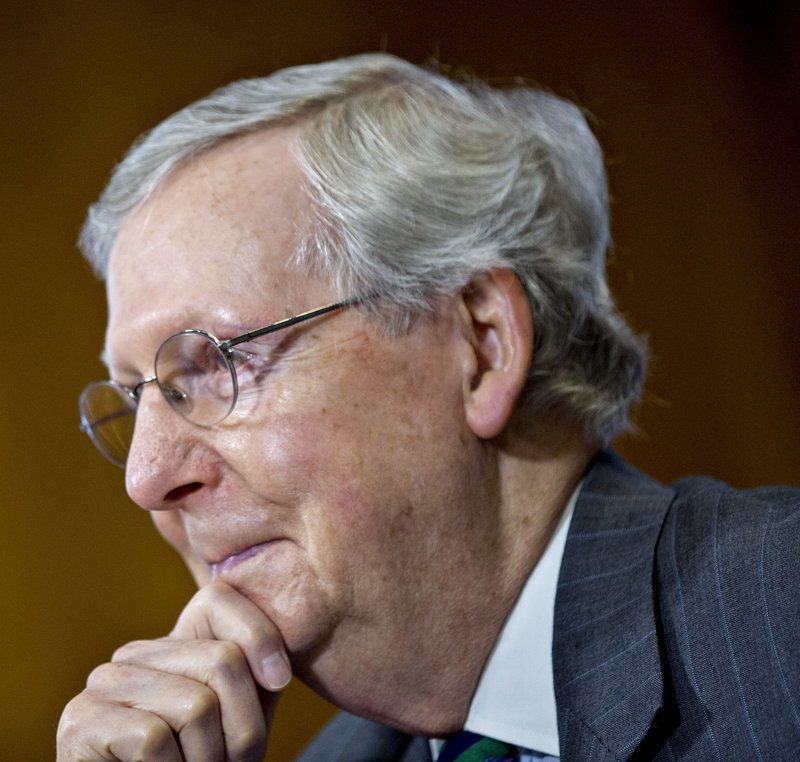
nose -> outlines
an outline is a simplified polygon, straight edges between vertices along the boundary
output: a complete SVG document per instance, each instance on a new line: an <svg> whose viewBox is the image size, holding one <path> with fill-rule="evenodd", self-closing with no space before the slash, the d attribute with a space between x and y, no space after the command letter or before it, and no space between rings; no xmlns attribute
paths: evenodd
<svg viewBox="0 0 800 762"><path fill-rule="evenodd" d="M187 421L170 407L155 384L149 384L141 392L130 449L125 468L126 490L133 501L148 511L168 510L183 506L187 497L207 485L213 478L209 464L214 460L202 455L202 430Z"/></svg>

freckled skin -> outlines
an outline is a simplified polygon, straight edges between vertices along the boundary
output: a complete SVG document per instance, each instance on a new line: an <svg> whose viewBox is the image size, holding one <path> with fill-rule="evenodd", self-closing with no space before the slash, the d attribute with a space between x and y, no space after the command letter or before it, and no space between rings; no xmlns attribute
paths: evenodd
<svg viewBox="0 0 800 762"><path fill-rule="evenodd" d="M403 659L387 666L387 654L409 653L432 669L453 655L432 645L451 614L469 617L476 601L500 583L496 572L480 561L483 548L494 543L491 515L469 507L477 501L492 506L493 478L484 471L482 445L467 432L461 411L462 378L467 342L455 309L435 320L419 321L409 336L389 338L352 308L294 329L295 337L246 413L207 430L181 421L150 386L143 395L127 471L127 488L134 501L151 510L158 530L185 559L199 585L209 582L209 550L222 537L285 540L233 570L227 580L260 606L281 631L298 675L343 705L371 703L376 680L396 679L399 691L423 675ZM288 155L285 132L275 131L229 144L177 173L150 203L127 219L112 253L108 283L110 317L106 343L112 377L129 382L151 373L154 350L167 335L190 326L218 332L217 323L251 321L250 328L338 299L329 284L298 275L286 266L309 204L299 189L299 173Z"/></svg>
<svg viewBox="0 0 800 762"><path fill-rule="evenodd" d="M494 447L474 435L464 419L464 396L476 367L469 326L457 294L431 319L418 320L407 336L388 337L354 307L292 329L262 387L242 401L230 418L211 429L194 426L173 413L152 384L143 392L125 482L132 500L151 511L157 530L182 555L200 587L208 583L216 553L272 540L267 550L230 570L223 579L256 604L280 630L297 675L338 705L416 732L441 732L458 727L492 642L532 562L525 537L501 531L500 465ZM311 210L287 146L288 130L275 129L228 142L175 173L150 202L127 218L112 252L108 281L109 319L106 347L112 377L129 384L151 374L155 349L168 335L189 327L204 328L226 339L226 324L250 329L342 298L328 283L294 272L288 263ZM463 695L462 706L442 706L441 695ZM472 631L472 638L454 637L456 630Z"/></svg>

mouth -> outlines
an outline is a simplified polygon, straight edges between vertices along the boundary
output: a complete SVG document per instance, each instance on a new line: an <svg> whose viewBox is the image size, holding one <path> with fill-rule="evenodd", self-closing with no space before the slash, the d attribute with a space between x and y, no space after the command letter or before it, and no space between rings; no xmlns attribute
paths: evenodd
<svg viewBox="0 0 800 762"><path fill-rule="evenodd" d="M216 579L221 575L233 569L240 564L259 554L275 543L275 540L269 541L250 546L230 554L219 561L210 564L212 581Z"/></svg>

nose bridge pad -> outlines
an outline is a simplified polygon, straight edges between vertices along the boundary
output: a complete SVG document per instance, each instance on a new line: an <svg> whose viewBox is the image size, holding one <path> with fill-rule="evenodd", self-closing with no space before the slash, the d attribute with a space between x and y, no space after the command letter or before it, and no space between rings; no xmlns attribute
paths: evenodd
<svg viewBox="0 0 800 762"><path fill-rule="evenodd" d="M133 396L139 401L143 392L143 387L148 384L158 382L157 376L153 375L154 376L147 377L141 380L133 389Z"/></svg>

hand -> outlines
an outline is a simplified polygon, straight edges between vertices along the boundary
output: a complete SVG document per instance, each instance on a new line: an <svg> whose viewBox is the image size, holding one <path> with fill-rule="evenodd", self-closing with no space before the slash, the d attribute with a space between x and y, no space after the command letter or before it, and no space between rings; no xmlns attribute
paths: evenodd
<svg viewBox="0 0 800 762"><path fill-rule="evenodd" d="M110 663L99 666L89 676L86 689L67 705L59 723L57 761L94 760L178 762L261 762L265 751L269 725L279 691L289 682L291 672L279 632L259 608L233 588L219 581L200 589L181 613L174 630L164 639L131 642L115 652Z"/></svg>

